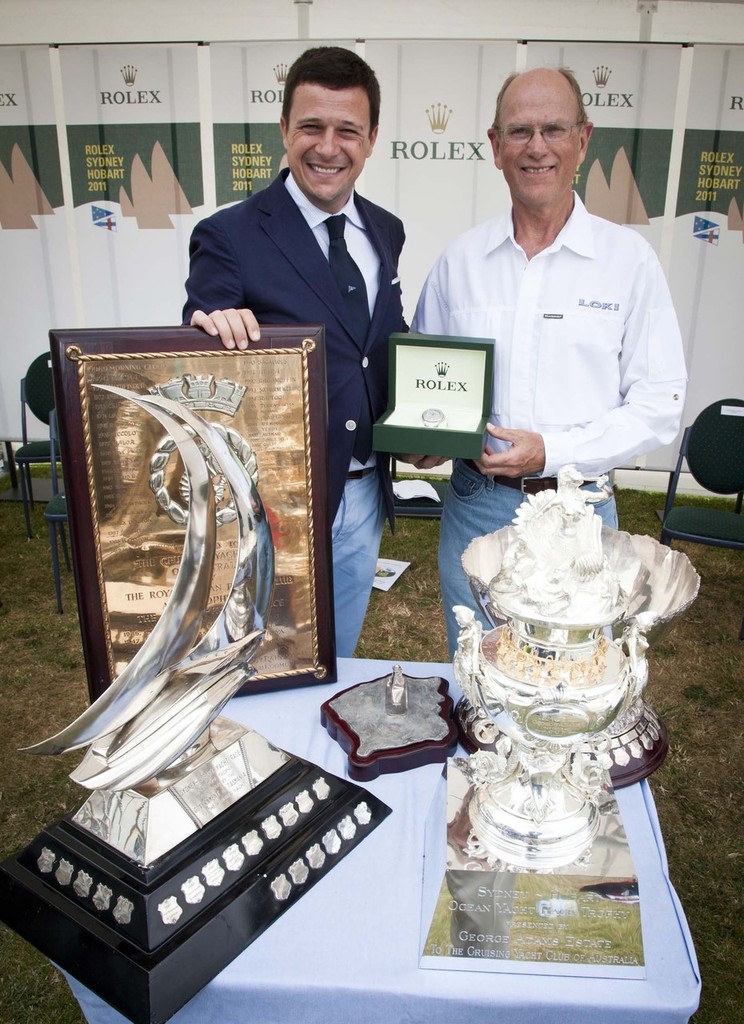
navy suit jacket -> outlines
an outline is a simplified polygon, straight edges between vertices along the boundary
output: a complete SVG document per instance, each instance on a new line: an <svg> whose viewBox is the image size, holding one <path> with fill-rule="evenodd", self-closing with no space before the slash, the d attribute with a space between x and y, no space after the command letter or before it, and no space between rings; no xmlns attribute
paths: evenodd
<svg viewBox="0 0 744 1024"><path fill-rule="evenodd" d="M182 322L189 323L194 310L249 308L261 324L325 324L329 422L329 467L331 518L336 517L354 447L355 432L346 428L348 421L357 422L366 388L374 422L387 408L389 334L405 330L397 263L405 238L402 222L397 217L355 194L355 202L381 262L379 289L366 343L361 349L353 338L344 303L328 263L312 231L284 185L284 172L267 189L202 221L194 228L190 245L190 270ZM379 455L378 463L389 516L392 523L392 498L388 456Z"/></svg>

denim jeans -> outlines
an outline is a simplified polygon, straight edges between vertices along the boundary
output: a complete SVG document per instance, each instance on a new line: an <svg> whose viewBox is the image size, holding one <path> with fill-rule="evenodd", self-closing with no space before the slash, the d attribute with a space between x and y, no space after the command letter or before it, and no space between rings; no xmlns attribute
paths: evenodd
<svg viewBox="0 0 744 1024"><path fill-rule="evenodd" d="M474 608L485 629L493 628L480 611L461 564L461 556L471 541L476 537L488 534L512 523L516 510L526 498L519 490L495 483L493 479L482 475L463 460L456 459L442 514L438 560L450 658L455 654L459 629L452 610L453 606L458 604ZM611 497L592 506L607 526L617 528L617 513L615 499ZM596 490L593 484L587 484L586 489Z"/></svg>
<svg viewBox="0 0 744 1024"><path fill-rule="evenodd" d="M352 658L361 631L374 580L384 520L384 504L378 473L374 472L360 479L347 480L341 502L332 527L333 588L335 621L336 653L338 657Z"/></svg>

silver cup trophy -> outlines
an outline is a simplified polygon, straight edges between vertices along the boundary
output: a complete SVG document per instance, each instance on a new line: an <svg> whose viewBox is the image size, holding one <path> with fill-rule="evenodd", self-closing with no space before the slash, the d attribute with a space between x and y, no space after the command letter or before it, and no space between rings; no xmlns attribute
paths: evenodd
<svg viewBox="0 0 744 1024"><path fill-rule="evenodd" d="M545 870L572 863L589 849L600 825L599 795L611 764L612 724L641 717L648 669L645 654L651 633L685 609L695 598L700 580L686 556L650 539L604 528L581 487L582 477L570 465L559 472L558 487L529 497L518 510L513 525L473 541L463 555L463 565L475 596L497 626L485 633L471 608L455 608L460 630L453 670L465 696L459 715L477 748L464 767L473 788L469 806L472 848L491 862Z"/></svg>

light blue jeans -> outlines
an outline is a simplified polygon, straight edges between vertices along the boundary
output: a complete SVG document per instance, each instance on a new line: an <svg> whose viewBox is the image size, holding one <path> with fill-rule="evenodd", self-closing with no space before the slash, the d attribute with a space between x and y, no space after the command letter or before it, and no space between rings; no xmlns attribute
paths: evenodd
<svg viewBox="0 0 744 1024"><path fill-rule="evenodd" d="M494 482L492 478L484 476L462 460L456 459L442 514L438 559L450 657L454 657L459 629L452 610L453 606L458 604L474 608L485 629L493 628L480 611L461 564L461 556L471 541L476 537L488 534L512 523L516 510L526 498L520 491ZM617 529L617 513L615 499L611 497L592 506L606 525ZM592 483L586 488L596 490Z"/></svg>
<svg viewBox="0 0 744 1024"><path fill-rule="evenodd" d="M332 548L336 651L337 657L352 658L361 631L374 580L385 516L382 492L377 471L359 479L347 480L341 502L332 527Z"/></svg>

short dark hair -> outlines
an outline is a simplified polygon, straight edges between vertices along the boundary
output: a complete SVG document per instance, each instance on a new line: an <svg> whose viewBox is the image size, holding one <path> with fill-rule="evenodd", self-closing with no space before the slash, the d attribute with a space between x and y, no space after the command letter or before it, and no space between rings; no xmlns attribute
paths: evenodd
<svg viewBox="0 0 744 1024"><path fill-rule="evenodd" d="M380 86L374 71L364 60L352 51L342 47L322 46L309 49L299 56L292 65L288 73L284 88L282 110L282 118L288 124L294 92L298 85L306 83L316 84L331 89L342 89L361 87L368 95L370 114L370 131L374 130L379 122L380 100Z"/></svg>
<svg viewBox="0 0 744 1024"><path fill-rule="evenodd" d="M582 124L587 121L587 117L580 86L573 72L568 67L558 67L556 68L536 68L527 70L554 70L561 74L570 85L576 99L578 112L577 123ZM498 94L494 119L492 127L498 130L501 126L500 119L504 94L510 85L525 72L512 72L505 80Z"/></svg>

